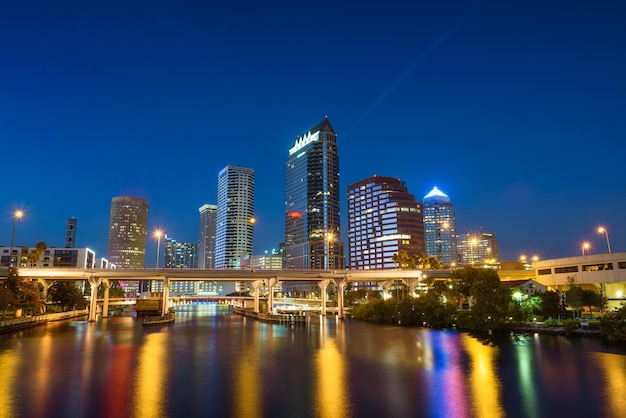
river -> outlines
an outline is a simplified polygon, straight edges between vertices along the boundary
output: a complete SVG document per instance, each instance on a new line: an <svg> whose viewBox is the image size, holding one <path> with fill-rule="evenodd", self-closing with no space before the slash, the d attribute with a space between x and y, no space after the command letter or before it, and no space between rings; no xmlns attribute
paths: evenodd
<svg viewBox="0 0 626 418"><path fill-rule="evenodd" d="M610 345L598 339L571 339L557 336L517 335L477 338L462 332L375 325L329 317L312 324L295 326L266 324L234 314L214 304L196 304L177 307L175 324L146 330L133 316L117 316L91 323L85 320L64 321L0 336L0 418L90 417L400 417L623 417L626 412L626 345Z"/></svg>

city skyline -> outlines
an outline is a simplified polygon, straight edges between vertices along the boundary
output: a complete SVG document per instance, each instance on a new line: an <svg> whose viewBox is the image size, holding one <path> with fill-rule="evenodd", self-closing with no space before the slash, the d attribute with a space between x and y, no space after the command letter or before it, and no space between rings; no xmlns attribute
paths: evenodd
<svg viewBox="0 0 626 418"><path fill-rule="evenodd" d="M608 229L612 252L626 250L626 226L622 221L626 198L619 193L626 176L617 162L625 147L626 47L625 5L617 1L509 4L445 1L432 5L391 1L384 9L365 5L357 9L340 5L214 5L189 3L155 6L67 3L64 8L43 3L1 5L0 21L5 57L0 73L5 81L0 99L0 132L6 152L5 177L11 181L1 191L0 245L10 245L15 208L26 213L15 225L15 246L33 246L40 240L53 247L63 247L68 218L77 218L76 247L88 247L105 257L110 201L115 196L141 196L150 202L146 266L152 264L157 246L151 232L158 227L180 242L198 241L198 207L217 201L216 178L220 168L231 164L256 170L255 253L276 248L284 237L284 162L295 135L327 114L332 121L341 155L341 206L342 240L346 243L347 185L375 175L402 179L419 201L436 185L454 201L458 236L483 229L497 233L501 259L516 259L522 254L546 259L580 254L582 241L592 241L591 253L607 252L605 236L596 230L601 225ZM328 22L328 30L309 30L322 22Z"/></svg>

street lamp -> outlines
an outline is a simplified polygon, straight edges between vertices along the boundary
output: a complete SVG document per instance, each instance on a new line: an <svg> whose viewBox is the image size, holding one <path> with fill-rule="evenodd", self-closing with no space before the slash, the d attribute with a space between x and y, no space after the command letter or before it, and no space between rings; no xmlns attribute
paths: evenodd
<svg viewBox="0 0 626 418"><path fill-rule="evenodd" d="M610 241L609 240L608 231L605 227L601 226L598 229L598 233L602 234L603 233L604 233L606 238L608 250L608 253L611 253Z"/></svg>
<svg viewBox="0 0 626 418"><path fill-rule="evenodd" d="M24 212L21 210L17 210L14 212L13 219L13 225L11 239L11 244L9 258L9 267L12 267L13 251L14 241L14 237L16 225L17 220L22 218L24 216Z"/></svg>
<svg viewBox="0 0 626 418"><path fill-rule="evenodd" d="M478 242L476 238L472 238L470 242L471 261L472 267L474 264L474 255L473 246L477 244Z"/></svg>
<svg viewBox="0 0 626 418"><path fill-rule="evenodd" d="M582 248L582 255L584 256L586 255L586 251L590 249L590 244L588 242L584 242L582 245L581 250Z"/></svg>
<svg viewBox="0 0 626 418"><path fill-rule="evenodd" d="M157 238L157 244L156 263L156 267L158 270L159 265L160 251L160 243L163 232L161 229L156 229L153 235L154 235L155 238Z"/></svg>
<svg viewBox="0 0 626 418"><path fill-rule="evenodd" d="M326 268L324 269L328 270L330 267L330 246L334 239L334 234L331 232L327 232L326 235Z"/></svg>
<svg viewBox="0 0 626 418"><path fill-rule="evenodd" d="M252 227L251 249L251 251L249 257L249 267L252 271L253 267L254 247L254 227L256 223L256 218L254 217L250 217L249 219L249 223Z"/></svg>

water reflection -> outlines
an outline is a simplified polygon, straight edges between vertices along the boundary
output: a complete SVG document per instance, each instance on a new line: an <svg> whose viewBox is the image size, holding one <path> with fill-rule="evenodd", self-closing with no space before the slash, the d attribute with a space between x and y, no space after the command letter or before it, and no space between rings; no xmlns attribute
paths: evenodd
<svg viewBox="0 0 626 418"><path fill-rule="evenodd" d="M314 357L315 379L314 393L315 405L315 416L322 418L328 418L349 417L353 415L349 397L349 382L345 357L339 348L345 341L345 330L343 323L335 324L337 335L333 339L328 324L328 320L322 319L320 326L320 346Z"/></svg>
<svg viewBox="0 0 626 418"><path fill-rule="evenodd" d="M147 335L139 351L138 367L134 381L135 385L133 398L134 414L135 417L161 417L166 416L163 403L166 398L166 378L168 374L168 369L171 359L168 358L166 349L168 345L166 343L169 337L167 332L153 332Z"/></svg>
<svg viewBox="0 0 626 418"><path fill-rule="evenodd" d="M79 321L28 330L11 336L0 335L0 414L1 418L78 416L103 417L153 416L174 418L200 416L241 417L398 417L413 416L436 417L512 416L535 417L562 416L619 417L626 409L626 348L609 349L599 341L546 336L493 336L488 344L464 333L375 325L324 317L319 323L293 327L263 323L211 308L181 307L175 325L147 331L137 319L117 317L93 323Z"/></svg>
<svg viewBox="0 0 626 418"><path fill-rule="evenodd" d="M463 346L469 355L471 364L470 374L468 380L471 393L472 404L474 413L471 415L482 417L500 417L505 416L501 403L500 384L496 371L496 366L495 362L498 352L498 348L485 344L469 335L463 334L462 339Z"/></svg>
<svg viewBox="0 0 626 418"><path fill-rule="evenodd" d="M18 368L20 361L17 351L13 348L8 350L0 352L0 417L11 418L15 416L16 406L14 388L17 383L17 378Z"/></svg>
<svg viewBox="0 0 626 418"><path fill-rule="evenodd" d="M256 418L261 416L262 408L262 404L260 391L262 387L259 374L260 358L257 349L248 345L240 354L236 366L235 373L236 377L235 379L234 408L237 417L248 418Z"/></svg>

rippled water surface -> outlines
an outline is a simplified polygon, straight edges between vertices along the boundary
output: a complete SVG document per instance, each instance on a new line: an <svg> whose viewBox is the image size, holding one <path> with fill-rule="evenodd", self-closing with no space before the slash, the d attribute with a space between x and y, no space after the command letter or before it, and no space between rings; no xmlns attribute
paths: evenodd
<svg viewBox="0 0 626 418"><path fill-rule="evenodd" d="M626 346L609 346L599 340L541 336L500 336L487 341L458 332L374 325L327 317L313 324L292 327L262 323L235 315L216 305L195 305L178 306L176 324L147 330L133 316L118 316L92 323L83 320L57 323L0 337L0 417L411 417L626 417Z"/></svg>

